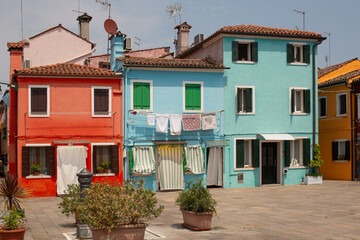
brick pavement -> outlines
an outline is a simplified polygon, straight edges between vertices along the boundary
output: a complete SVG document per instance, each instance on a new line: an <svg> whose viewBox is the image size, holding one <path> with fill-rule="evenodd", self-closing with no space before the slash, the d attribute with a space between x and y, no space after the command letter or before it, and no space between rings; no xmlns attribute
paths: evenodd
<svg viewBox="0 0 360 240"><path fill-rule="evenodd" d="M360 182L324 181L323 185L272 186L237 189L211 189L211 193L219 201L218 216L213 218L213 230L204 232L195 232L181 228L182 215L174 204L177 192L167 192L157 193L158 200L166 206L163 214L157 219L150 221L149 230L170 239L184 240L225 239L328 239L338 240L360 239ZM28 220L28 230L26 234L26 240L57 239L66 239L61 233L75 232L74 219L63 216L57 206L59 198L33 198L25 201L29 208L25 209Z"/></svg>

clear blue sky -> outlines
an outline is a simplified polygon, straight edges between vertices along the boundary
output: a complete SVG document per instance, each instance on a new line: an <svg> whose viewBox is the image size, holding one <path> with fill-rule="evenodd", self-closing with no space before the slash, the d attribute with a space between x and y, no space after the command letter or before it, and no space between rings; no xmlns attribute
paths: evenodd
<svg viewBox="0 0 360 240"><path fill-rule="evenodd" d="M360 0L250 0L178 0L174 1L164 0L110 0L112 5L111 16L117 23L120 30L132 38L136 36L141 39L141 49L165 46L170 46L173 52L174 25L174 18L168 18L165 8L172 3L181 2L183 9L181 21L187 21L192 27L190 34L190 42L197 33L204 33L206 37L224 26L247 24L294 29L302 29L302 15L292 11L295 9L306 12L306 19L305 30L320 33L325 36L325 32L331 32L331 65L342 62L360 55L359 41L360 37L360 29L358 17L360 6ZM78 9L78 0L23 0L24 38L28 38L60 23L73 32L78 33L77 13L72 11ZM6 44L8 42L15 42L21 40L20 0L0 0L0 71L1 81L9 81L9 55ZM106 52L106 33L103 28L103 22L107 19L108 13L101 5L94 0L80 0L80 11L86 12L94 18L90 23L90 41L97 44L95 54L102 54ZM329 42L327 40L320 45L318 53L318 67L326 67L325 56L329 54ZM134 50L139 48L134 44Z"/></svg>

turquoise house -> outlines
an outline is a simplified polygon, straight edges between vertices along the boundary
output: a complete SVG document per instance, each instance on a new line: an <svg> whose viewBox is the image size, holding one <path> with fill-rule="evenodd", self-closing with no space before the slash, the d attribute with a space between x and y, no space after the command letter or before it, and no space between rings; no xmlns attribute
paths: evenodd
<svg viewBox="0 0 360 240"><path fill-rule="evenodd" d="M211 185L222 184L222 173L216 171L220 163L215 156L223 153L218 150L230 145L224 141L224 96L223 65L204 60L190 60L159 58L122 57L124 36L120 34L112 38L112 69L123 76L123 81L124 163L124 179L144 179L146 187L155 191L161 191L176 190L184 188L185 182L201 177Z"/></svg>
<svg viewBox="0 0 360 240"><path fill-rule="evenodd" d="M295 184L301 184L305 175L308 171L308 167L312 154L312 144L317 142L318 133L317 118L317 107L312 99L317 99L316 68L316 56L317 46L324 39L321 34L304 31L264 27L251 25L225 26L201 42L195 42L194 46L175 57L183 59L195 59L209 57L214 62L228 67L224 71L224 138L231 146L224 152L223 173L223 188L251 187L272 184L290 185Z"/></svg>

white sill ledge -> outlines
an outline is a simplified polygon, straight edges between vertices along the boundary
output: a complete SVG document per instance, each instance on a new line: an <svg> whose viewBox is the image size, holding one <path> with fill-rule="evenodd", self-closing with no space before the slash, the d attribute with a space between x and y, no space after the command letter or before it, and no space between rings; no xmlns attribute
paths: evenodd
<svg viewBox="0 0 360 240"><path fill-rule="evenodd" d="M255 112L251 112L247 113L245 112L243 113L236 113L236 115L255 115Z"/></svg>
<svg viewBox="0 0 360 240"><path fill-rule="evenodd" d="M235 63L240 64L255 64L255 62L253 61L243 61L237 60L239 61L235 61Z"/></svg>
<svg viewBox="0 0 360 240"><path fill-rule="evenodd" d="M95 177L106 176L115 176L115 174L113 173L97 173L92 175Z"/></svg>
<svg viewBox="0 0 360 240"><path fill-rule="evenodd" d="M26 179L49 179L52 177L48 175L40 174L42 175L32 175L26 176Z"/></svg>
<svg viewBox="0 0 360 240"><path fill-rule="evenodd" d="M349 162L351 160L333 160L333 162L344 163L345 162Z"/></svg>
<svg viewBox="0 0 360 240"><path fill-rule="evenodd" d="M289 65L293 65L302 66L307 66L308 64L307 63L293 62L294 63L289 63Z"/></svg>
<svg viewBox="0 0 360 240"><path fill-rule="evenodd" d="M256 168L250 167L246 168L242 168L234 169L236 171L245 171L256 170Z"/></svg>
<svg viewBox="0 0 360 240"><path fill-rule="evenodd" d="M292 166L287 168L290 170L291 169L305 169L308 167L304 166Z"/></svg>
<svg viewBox="0 0 360 240"><path fill-rule="evenodd" d="M310 114L308 113L302 113L298 112L300 113L290 113L290 115L297 116L306 116Z"/></svg>

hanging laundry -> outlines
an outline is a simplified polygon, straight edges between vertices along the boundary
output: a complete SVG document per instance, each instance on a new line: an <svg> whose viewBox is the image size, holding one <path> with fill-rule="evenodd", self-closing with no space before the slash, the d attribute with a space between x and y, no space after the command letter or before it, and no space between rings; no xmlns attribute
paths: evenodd
<svg viewBox="0 0 360 240"><path fill-rule="evenodd" d="M148 112L144 110L139 110L141 111L137 111L138 114L146 116L148 115Z"/></svg>
<svg viewBox="0 0 360 240"><path fill-rule="evenodd" d="M180 135L181 133L181 128L182 116L179 114L171 114L170 117L170 127L171 135Z"/></svg>
<svg viewBox="0 0 360 240"><path fill-rule="evenodd" d="M155 124L155 114L153 113L148 113L147 116L147 125L154 126Z"/></svg>
<svg viewBox="0 0 360 240"><path fill-rule="evenodd" d="M168 126L169 114L156 114L156 132L163 133L168 133Z"/></svg>
<svg viewBox="0 0 360 240"><path fill-rule="evenodd" d="M201 118L202 130L206 130L215 129L217 128L216 115L216 113L208 113L206 114L202 114Z"/></svg>
<svg viewBox="0 0 360 240"><path fill-rule="evenodd" d="M200 116L199 114L189 114L187 115L182 115L183 130L186 131L200 130L201 129L201 125Z"/></svg>

